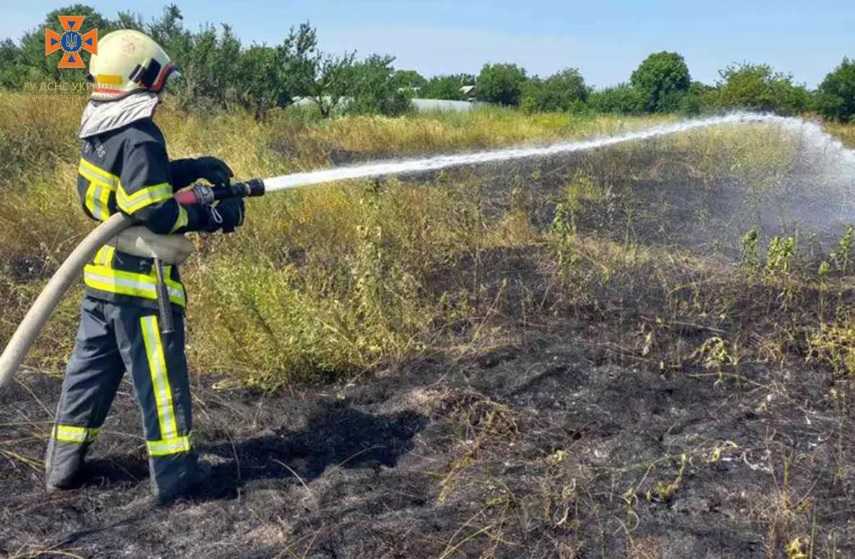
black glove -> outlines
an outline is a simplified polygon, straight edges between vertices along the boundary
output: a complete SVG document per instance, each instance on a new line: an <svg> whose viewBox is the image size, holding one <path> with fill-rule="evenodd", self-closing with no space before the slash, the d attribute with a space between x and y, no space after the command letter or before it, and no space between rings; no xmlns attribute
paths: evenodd
<svg viewBox="0 0 855 559"><path fill-rule="evenodd" d="M188 212L193 212L196 216L196 224L193 230L211 233L222 229L223 220L222 216L214 205L201 204L188 207Z"/></svg>
<svg viewBox="0 0 855 559"><path fill-rule="evenodd" d="M193 160L191 165L193 173L197 179L204 179L213 184L228 184L230 178L234 176L233 172L225 162L215 157L208 156L199 158Z"/></svg>
<svg viewBox="0 0 855 559"><path fill-rule="evenodd" d="M221 228L224 233L230 233L243 224L245 213L245 206L243 198L229 198L221 201L211 209L220 214L221 220Z"/></svg>

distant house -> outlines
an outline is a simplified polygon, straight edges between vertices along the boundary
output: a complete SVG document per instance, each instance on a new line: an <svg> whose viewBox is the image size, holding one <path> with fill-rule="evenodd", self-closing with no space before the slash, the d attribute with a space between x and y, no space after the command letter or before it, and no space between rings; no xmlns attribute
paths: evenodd
<svg viewBox="0 0 855 559"><path fill-rule="evenodd" d="M459 90L466 99L471 100L476 97L476 85L463 85Z"/></svg>
<svg viewBox="0 0 855 559"><path fill-rule="evenodd" d="M483 105L483 103L468 101L450 100L426 99L415 98L410 100L414 109L419 112L467 112Z"/></svg>
<svg viewBox="0 0 855 559"><path fill-rule="evenodd" d="M414 110L418 112L467 112L487 104L475 101L473 96L465 101L457 100L448 100L413 98L410 101ZM301 107L309 107L315 105L316 101L310 97L295 97L293 102L294 106ZM352 102L352 98L348 97L342 97L333 113L340 114ZM330 98L326 96L325 101L330 102Z"/></svg>

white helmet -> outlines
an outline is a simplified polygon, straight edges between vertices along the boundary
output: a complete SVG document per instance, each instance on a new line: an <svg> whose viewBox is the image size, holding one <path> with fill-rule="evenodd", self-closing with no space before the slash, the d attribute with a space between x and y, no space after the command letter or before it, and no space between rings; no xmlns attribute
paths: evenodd
<svg viewBox="0 0 855 559"><path fill-rule="evenodd" d="M175 68L166 52L153 40L143 33L133 30L118 30L108 34L99 40L98 53L91 56L89 66L89 79L94 85L91 95L92 100L107 101L122 98L135 91L144 90L159 92Z"/></svg>

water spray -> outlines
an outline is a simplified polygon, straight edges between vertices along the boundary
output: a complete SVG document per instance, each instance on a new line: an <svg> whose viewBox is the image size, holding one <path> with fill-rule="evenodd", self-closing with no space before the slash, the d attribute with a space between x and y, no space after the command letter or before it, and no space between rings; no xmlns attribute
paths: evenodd
<svg viewBox="0 0 855 559"><path fill-rule="evenodd" d="M719 125L754 123L774 124L791 131L805 131L819 147L843 155L845 166L855 168L855 152L846 149L817 125L799 119L752 113L735 113L723 116L692 120L657 126L634 132L584 141L564 142L542 146L510 148L464 154L444 155L425 158L380 162L259 179L212 187L197 185L176 194L176 199L181 205L210 204L218 200L237 197L254 197L277 191L341 181L423 173L447 168L552 156L588 151L634 141L641 141ZM88 234L67 258L44 288L9 341L0 358L0 389L9 382L62 297L79 276L84 265L89 262L100 248L135 223L133 219L118 212Z"/></svg>

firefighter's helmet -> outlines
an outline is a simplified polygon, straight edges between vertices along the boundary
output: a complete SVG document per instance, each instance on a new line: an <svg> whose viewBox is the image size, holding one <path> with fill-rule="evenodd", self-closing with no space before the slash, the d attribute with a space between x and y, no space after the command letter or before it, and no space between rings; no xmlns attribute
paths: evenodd
<svg viewBox="0 0 855 559"><path fill-rule="evenodd" d="M153 39L143 33L133 30L118 30L108 34L99 40L97 54L92 54L89 65L89 79L93 85L91 96L92 100L107 101L122 98L133 92L143 90L158 92L163 88L167 79L176 68L166 53Z"/></svg>

